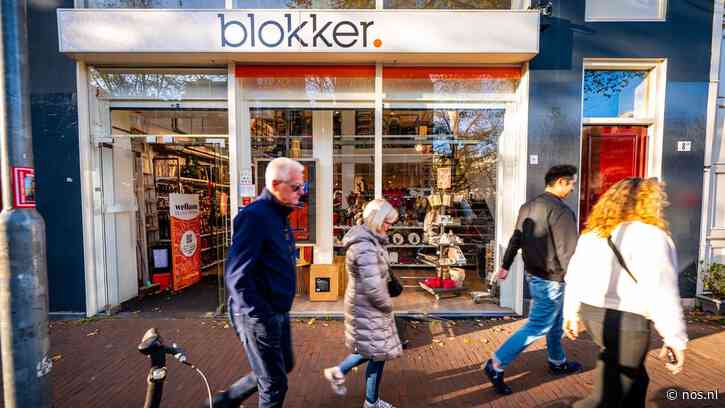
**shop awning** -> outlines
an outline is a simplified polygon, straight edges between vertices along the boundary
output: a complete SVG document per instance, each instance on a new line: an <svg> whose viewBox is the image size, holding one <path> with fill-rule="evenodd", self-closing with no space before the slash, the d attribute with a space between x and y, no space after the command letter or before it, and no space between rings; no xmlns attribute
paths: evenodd
<svg viewBox="0 0 725 408"><path fill-rule="evenodd" d="M539 12L523 10L469 10L465 11L417 10L324 11L320 10L134 10L123 9L58 9L59 52L90 63L108 63L130 65L165 64L224 64L232 62L255 63L283 62L288 63L372 63L376 62L418 64L516 64L531 60L539 51Z"/></svg>

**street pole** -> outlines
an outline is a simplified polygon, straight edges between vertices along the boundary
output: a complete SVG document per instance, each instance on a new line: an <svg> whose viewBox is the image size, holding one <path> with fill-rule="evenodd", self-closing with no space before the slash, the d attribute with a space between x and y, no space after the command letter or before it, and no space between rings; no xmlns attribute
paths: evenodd
<svg viewBox="0 0 725 408"><path fill-rule="evenodd" d="M49 353L50 346L48 320L47 271L44 221L35 208L35 193L30 116L27 14L27 0L0 0L1 27L2 35L0 43L0 178L2 189L2 211L0 215L0 333L4 394L4 407L9 408L49 408L52 404L51 385L49 375L52 365Z"/></svg>

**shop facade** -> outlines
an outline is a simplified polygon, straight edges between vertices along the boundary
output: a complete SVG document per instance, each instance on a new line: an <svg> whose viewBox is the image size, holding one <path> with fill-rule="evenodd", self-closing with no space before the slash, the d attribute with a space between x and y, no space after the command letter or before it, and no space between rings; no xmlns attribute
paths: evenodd
<svg viewBox="0 0 725 408"><path fill-rule="evenodd" d="M221 311L226 296L220 279L233 216L260 192L264 165L279 156L295 157L307 166L309 204L292 216L300 251L297 315L341 315L341 290L345 278L330 271L344 251L339 240L354 222L364 201L383 196L397 207L402 217L391 233L391 254L394 270L408 287L395 308L402 314L438 313L455 316L523 314L526 296L523 266L517 260L510 278L498 287L490 282L510 236L519 206L543 189L543 174L550 165L571 162L582 169L580 193L569 200L582 219L601 191L623 176L637 175L663 178L674 191L670 216L681 260L683 297L693 297L687 276L697 259L697 246L691 249L691 227L699 222L692 200L702 195L699 166L690 164L702 151L707 95L708 48L692 53L695 38L710 40L710 32L689 21L712 20L712 1L695 11L667 2L662 17L635 15L630 23L597 21L596 7L554 1L550 10L512 1L475 2L479 10L425 10L388 1L356 4L354 9L262 9L223 2L214 9L114 9L93 2L55 11L59 52L75 61L77 128L79 225L82 246L84 301L80 308L59 305L55 311L97 314L138 298L148 288L167 287L180 293L205 283L212 289L212 311ZM430 279L441 275L455 281L458 290L436 290ZM634 34L645 26L654 33L648 50ZM630 35L635 42L608 49L603 44ZM694 37L666 40L686 25ZM337 300L316 303L317 292L333 292ZM678 152L679 142L689 142L691 150ZM705 66L684 68L694 58Z"/></svg>

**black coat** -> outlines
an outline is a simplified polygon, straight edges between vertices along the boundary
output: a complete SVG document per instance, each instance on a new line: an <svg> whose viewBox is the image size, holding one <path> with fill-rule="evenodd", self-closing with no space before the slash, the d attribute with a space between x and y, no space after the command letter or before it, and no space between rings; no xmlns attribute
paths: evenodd
<svg viewBox="0 0 725 408"><path fill-rule="evenodd" d="M570 260L576 247L578 235L576 219L573 211L558 197L550 193L546 192L526 203L520 208L515 230L510 240L503 258L502 267L506 269L510 268L517 253L521 249L525 268L528 273L547 280L556 281L563 281Z"/></svg>

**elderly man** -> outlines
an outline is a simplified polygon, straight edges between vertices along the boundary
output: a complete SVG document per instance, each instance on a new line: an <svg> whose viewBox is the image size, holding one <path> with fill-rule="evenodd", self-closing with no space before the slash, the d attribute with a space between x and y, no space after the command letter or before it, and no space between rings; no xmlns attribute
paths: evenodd
<svg viewBox="0 0 725 408"><path fill-rule="evenodd" d="M234 235L225 266L225 282L229 294L228 307L232 324L244 346L252 371L215 398L213 407L237 407L254 392L259 391L259 408L282 407L287 390L287 374L292 370L294 363L289 318L296 287L296 273L295 240L287 218L294 207L298 206L304 191L304 168L299 162L286 158L279 158L270 162L265 173L266 187L258 198L238 214L234 221Z"/></svg>

